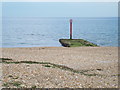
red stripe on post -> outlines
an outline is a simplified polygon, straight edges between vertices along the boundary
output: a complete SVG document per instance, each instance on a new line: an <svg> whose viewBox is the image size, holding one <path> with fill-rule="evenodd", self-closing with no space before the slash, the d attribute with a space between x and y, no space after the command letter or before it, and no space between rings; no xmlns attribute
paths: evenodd
<svg viewBox="0 0 120 90"><path fill-rule="evenodd" d="M70 39L72 39L72 19L70 19Z"/></svg>

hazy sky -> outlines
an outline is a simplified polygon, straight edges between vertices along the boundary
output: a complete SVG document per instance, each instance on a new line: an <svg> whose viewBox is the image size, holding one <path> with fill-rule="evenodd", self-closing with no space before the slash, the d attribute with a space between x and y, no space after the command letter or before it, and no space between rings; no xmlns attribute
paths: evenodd
<svg viewBox="0 0 120 90"><path fill-rule="evenodd" d="M117 17L118 15L118 3L112 2L93 2L95 3L91 2L73 2L75 3L71 2L4 2L2 5L2 13L3 17Z"/></svg>
<svg viewBox="0 0 120 90"><path fill-rule="evenodd" d="M119 2L119 0L2 0L2 2Z"/></svg>

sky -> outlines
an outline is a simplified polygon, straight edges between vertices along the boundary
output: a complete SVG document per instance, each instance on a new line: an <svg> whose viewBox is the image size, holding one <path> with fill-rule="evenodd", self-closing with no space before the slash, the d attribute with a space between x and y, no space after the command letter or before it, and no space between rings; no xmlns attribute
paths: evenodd
<svg viewBox="0 0 120 90"><path fill-rule="evenodd" d="M118 3L116 2L3 2L2 5L2 16L5 17L117 17L118 15Z"/></svg>
<svg viewBox="0 0 120 90"><path fill-rule="evenodd" d="M119 2L119 0L2 0L2 2Z"/></svg>

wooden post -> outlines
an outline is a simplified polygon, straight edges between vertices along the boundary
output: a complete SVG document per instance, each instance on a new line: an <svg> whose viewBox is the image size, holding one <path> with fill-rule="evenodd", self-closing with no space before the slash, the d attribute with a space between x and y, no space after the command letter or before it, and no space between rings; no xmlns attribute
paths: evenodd
<svg viewBox="0 0 120 90"><path fill-rule="evenodd" d="M70 19L70 39L72 39L72 19Z"/></svg>

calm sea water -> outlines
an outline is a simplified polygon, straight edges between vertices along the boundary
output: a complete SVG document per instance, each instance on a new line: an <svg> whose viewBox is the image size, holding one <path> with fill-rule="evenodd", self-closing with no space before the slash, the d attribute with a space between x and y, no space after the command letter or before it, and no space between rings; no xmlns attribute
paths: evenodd
<svg viewBox="0 0 120 90"><path fill-rule="evenodd" d="M10 18L6 17L8 18L3 18L2 27L2 47L31 47L56 46L61 46L60 42L59 44L59 39L63 38L65 39L69 38L69 19L71 18L24 18ZM118 46L118 23L117 18L80 18L76 17L78 18L72 18L73 20L73 38L78 39L84 39L94 43L101 46Z"/></svg>

